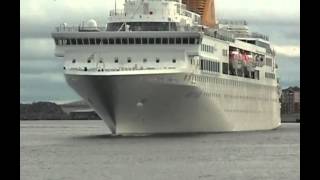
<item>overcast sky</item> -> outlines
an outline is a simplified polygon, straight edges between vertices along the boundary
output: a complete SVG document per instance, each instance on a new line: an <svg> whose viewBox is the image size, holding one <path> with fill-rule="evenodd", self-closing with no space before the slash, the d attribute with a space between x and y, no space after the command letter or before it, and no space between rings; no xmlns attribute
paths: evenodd
<svg viewBox="0 0 320 180"><path fill-rule="evenodd" d="M82 21L90 19L96 19L99 24L105 25L107 16L109 11L114 8L114 0L21 0L20 5L20 97L22 102L39 101L56 101L60 102L76 100L80 99L66 83L64 79L62 70L63 64L61 59L54 57L54 43L50 36L50 34L56 26L64 22L77 25ZM270 40L277 52L277 61L280 71L281 85L285 87L296 85L300 85L300 4L299 0L215 0L217 19L236 19L247 20L249 24L249 28L253 31L261 32L270 36ZM117 0L117 8L121 8L124 0Z"/></svg>

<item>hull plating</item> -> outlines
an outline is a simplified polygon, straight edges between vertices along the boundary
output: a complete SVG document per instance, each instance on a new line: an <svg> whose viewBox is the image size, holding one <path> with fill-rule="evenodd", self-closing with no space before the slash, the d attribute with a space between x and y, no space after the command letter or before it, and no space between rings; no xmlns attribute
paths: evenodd
<svg viewBox="0 0 320 180"><path fill-rule="evenodd" d="M221 96L219 97L208 97L201 87L189 83L185 80L186 74L135 75L103 76L77 75L65 75L67 81L70 86L91 105L106 123L112 132L117 134L138 133L172 133L195 132L222 132L231 131L254 130L272 129L280 126L280 114L266 112L258 113L245 113L227 112L226 109L231 106L240 106L237 104L232 104ZM269 105L258 104L257 108L262 107L268 108Z"/></svg>

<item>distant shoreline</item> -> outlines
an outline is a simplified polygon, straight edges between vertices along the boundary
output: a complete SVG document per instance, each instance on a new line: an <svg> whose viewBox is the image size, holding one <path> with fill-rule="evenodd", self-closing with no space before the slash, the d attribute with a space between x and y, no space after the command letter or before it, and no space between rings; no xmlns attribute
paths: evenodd
<svg viewBox="0 0 320 180"><path fill-rule="evenodd" d="M84 101L76 101L78 102L74 102L66 104L58 104L51 102L35 102L30 104L26 104L20 103L20 120L23 121L34 120L32 121L41 120L99 120L101 119L94 110L89 107Z"/></svg>

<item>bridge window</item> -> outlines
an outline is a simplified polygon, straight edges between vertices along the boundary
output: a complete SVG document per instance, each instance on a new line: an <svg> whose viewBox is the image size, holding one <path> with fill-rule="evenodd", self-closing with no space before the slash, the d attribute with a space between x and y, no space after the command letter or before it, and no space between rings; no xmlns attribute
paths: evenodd
<svg viewBox="0 0 320 180"><path fill-rule="evenodd" d="M181 38L176 38L176 44L181 44Z"/></svg>
<svg viewBox="0 0 320 180"><path fill-rule="evenodd" d="M161 44L161 38L156 38L156 44Z"/></svg>
<svg viewBox="0 0 320 180"><path fill-rule="evenodd" d="M195 39L197 45L198 44L200 43L200 39L198 38Z"/></svg>
<svg viewBox="0 0 320 180"><path fill-rule="evenodd" d="M90 45L95 45L95 39L94 38L90 38L89 41L90 41Z"/></svg>
<svg viewBox="0 0 320 180"><path fill-rule="evenodd" d="M191 38L189 39L190 43L189 41L190 44L195 44L195 38Z"/></svg>
<svg viewBox="0 0 320 180"><path fill-rule="evenodd" d="M126 38L122 38L122 44L128 44L128 39Z"/></svg>
<svg viewBox="0 0 320 180"><path fill-rule="evenodd" d="M104 38L103 40L103 44L108 44L108 39Z"/></svg>
<svg viewBox="0 0 320 180"><path fill-rule="evenodd" d="M141 44L141 38L135 38L135 43L137 44Z"/></svg>
<svg viewBox="0 0 320 180"><path fill-rule="evenodd" d="M142 44L148 44L148 39L146 38L142 38Z"/></svg>
<svg viewBox="0 0 320 180"><path fill-rule="evenodd" d="M78 45L82 45L83 43L82 39L78 38L80 39L77 39L77 43Z"/></svg>
<svg viewBox="0 0 320 180"><path fill-rule="evenodd" d="M116 44L119 44L117 45L121 44L121 39L120 38L116 38Z"/></svg>
<svg viewBox="0 0 320 180"><path fill-rule="evenodd" d="M155 43L155 39L153 38L149 38L149 44L154 44Z"/></svg>
<svg viewBox="0 0 320 180"><path fill-rule="evenodd" d="M109 40L109 44L114 44L114 42L115 40L111 38Z"/></svg>
<svg viewBox="0 0 320 180"><path fill-rule="evenodd" d="M100 42L102 42L100 38L96 38L96 44L98 44L98 45L102 43Z"/></svg>
<svg viewBox="0 0 320 180"><path fill-rule="evenodd" d="M129 38L129 44L134 44L134 38Z"/></svg>
<svg viewBox="0 0 320 180"><path fill-rule="evenodd" d="M173 38L169 38L169 44L174 44L175 43L175 39Z"/></svg>
<svg viewBox="0 0 320 180"><path fill-rule="evenodd" d="M70 39L67 39L67 45L70 45Z"/></svg>
<svg viewBox="0 0 320 180"><path fill-rule="evenodd" d="M168 38L163 38L162 40L162 44L168 44Z"/></svg>
<svg viewBox="0 0 320 180"><path fill-rule="evenodd" d="M83 42L86 46L87 45L89 44L89 41L86 37L84 40L83 38Z"/></svg>
<svg viewBox="0 0 320 180"><path fill-rule="evenodd" d="M188 38L183 38L183 44L188 44Z"/></svg>

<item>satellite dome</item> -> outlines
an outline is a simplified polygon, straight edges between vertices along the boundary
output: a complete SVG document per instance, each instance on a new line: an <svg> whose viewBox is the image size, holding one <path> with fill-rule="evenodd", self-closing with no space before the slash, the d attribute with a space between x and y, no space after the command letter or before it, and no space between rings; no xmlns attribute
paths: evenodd
<svg viewBox="0 0 320 180"><path fill-rule="evenodd" d="M88 28L92 28L96 29L97 27L97 22L93 19L89 19L91 20L87 21L87 26Z"/></svg>

